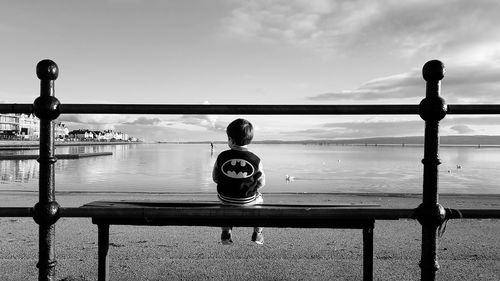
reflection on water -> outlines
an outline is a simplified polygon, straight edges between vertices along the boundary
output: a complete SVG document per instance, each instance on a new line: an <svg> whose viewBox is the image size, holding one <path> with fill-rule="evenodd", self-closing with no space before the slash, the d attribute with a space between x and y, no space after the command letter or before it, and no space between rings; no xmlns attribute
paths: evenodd
<svg viewBox="0 0 500 281"><path fill-rule="evenodd" d="M295 145L273 145L255 144L250 147L263 161L267 184L264 188L266 192L371 192L422 193L422 166L423 147L388 147ZM212 180L211 174L214 161L220 152L227 149L227 145L215 144L213 153L209 144L131 144L129 145L56 147L57 154L71 153L112 152L113 156L104 156L85 158L74 160L58 160L55 165L56 181L56 191L78 191L165 192L215 192L216 187ZM441 193L500 193L500 189L495 179L500 169L500 148L444 147L440 151L441 164L439 177ZM34 160L14 161L0 161L0 190L38 190L38 162ZM23 154L36 154L38 151L17 151Z"/></svg>
<svg viewBox="0 0 500 281"><path fill-rule="evenodd" d="M0 184L4 185L20 183L32 183L38 180L39 174L39 163L35 160L0 160ZM76 154L87 153L108 152L112 152L114 157L112 158L118 160L123 159L127 152L134 145L104 145L100 146L57 146L55 150L56 154ZM64 178L64 174L70 172L77 172L78 175L92 175L94 170L100 168L101 161L91 161L92 165L73 165L76 163L70 163L79 160L58 160L55 165L56 179L58 183L57 175L61 174ZM38 150L20 150L18 151L1 151L0 153L5 154L21 155L22 154L34 154L38 155ZM19 187L19 185L14 186Z"/></svg>
<svg viewBox="0 0 500 281"><path fill-rule="evenodd" d="M35 160L8 160L6 161L0 161L0 184L17 183L27 183L34 179L38 179L38 162Z"/></svg>

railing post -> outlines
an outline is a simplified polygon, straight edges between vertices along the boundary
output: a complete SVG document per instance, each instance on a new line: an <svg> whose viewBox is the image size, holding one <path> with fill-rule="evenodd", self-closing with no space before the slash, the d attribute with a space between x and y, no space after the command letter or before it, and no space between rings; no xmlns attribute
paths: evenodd
<svg viewBox="0 0 500 281"><path fill-rule="evenodd" d="M425 137L423 167L423 195L422 204L417 208L415 216L422 226L422 243L420 267L421 267L421 280L430 281L434 281L439 265L437 259L437 229L443 222L445 218L445 210L438 202L438 165L440 164L439 155L439 121L445 117L447 109L445 102L440 96L440 82L444 77L445 69L443 63L437 60L433 60L426 63L423 68L423 77L426 81L426 96L421 102L419 106L419 114L425 122Z"/></svg>
<svg viewBox="0 0 500 281"><path fill-rule="evenodd" d="M108 253L109 249L109 231L110 225L101 223L98 226L98 281L109 281L109 257Z"/></svg>
<svg viewBox="0 0 500 281"><path fill-rule="evenodd" d="M55 255L55 223L59 217L59 205L55 199L55 172L54 165L57 160L54 151L54 129L52 120L56 119L59 115L59 102L54 96L54 81L58 75L58 67L52 60L42 60L37 64L36 71L38 77L41 81L40 88L40 96L34 102L33 107L35 115L40 119L40 146L38 162L39 162L39 201L34 207L34 220L39 226L39 260L37 266L39 269L39 281L43 280L55 281L55 268L56 264Z"/></svg>
<svg viewBox="0 0 500 281"><path fill-rule="evenodd" d="M373 239L374 225L374 221L373 219L371 227L364 227L363 230L363 280L366 281L372 281L373 279Z"/></svg>

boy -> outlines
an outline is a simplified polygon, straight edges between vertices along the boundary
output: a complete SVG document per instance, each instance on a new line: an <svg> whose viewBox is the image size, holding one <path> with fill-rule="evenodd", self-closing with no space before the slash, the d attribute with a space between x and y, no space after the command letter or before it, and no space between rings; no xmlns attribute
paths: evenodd
<svg viewBox="0 0 500 281"><path fill-rule="evenodd" d="M214 181L217 185L218 198L224 204L239 206L248 206L263 203L263 197L259 191L265 184L265 177L260 158L248 150L248 146L251 142L253 138L253 127L251 123L244 119L236 119L228 125L226 131L228 138L228 145L230 149L220 153L214 165L212 176ZM222 227L221 242L225 245L229 245L233 243L231 233L232 227ZM251 240L260 245L264 243L264 240L261 227L255 227Z"/></svg>

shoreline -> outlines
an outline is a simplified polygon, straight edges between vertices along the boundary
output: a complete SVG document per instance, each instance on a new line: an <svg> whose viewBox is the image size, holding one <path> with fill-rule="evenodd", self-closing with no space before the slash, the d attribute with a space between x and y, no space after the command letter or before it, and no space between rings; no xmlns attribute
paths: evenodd
<svg viewBox="0 0 500 281"><path fill-rule="evenodd" d="M39 141L0 141L0 150L10 150L31 149L39 149ZM98 145L118 145L137 144L141 144L144 142L117 142L119 141L114 142L80 141L58 141L54 142L54 146L75 146Z"/></svg>
<svg viewBox="0 0 500 281"><path fill-rule="evenodd" d="M90 157L107 156L113 155L113 153L111 152L96 152L92 153L79 153L57 154L53 155L58 159L77 159ZM22 154L20 155L0 155L0 161L5 160L35 160L39 158L39 154Z"/></svg>
<svg viewBox="0 0 500 281"><path fill-rule="evenodd" d="M284 141L254 141L253 144L280 145L285 145L289 144L296 145L298 144L303 145L330 146L345 146L368 147L423 147L424 143L336 143L306 142ZM117 141L110 142L88 141L55 141L55 146L74 146L97 145L115 145L138 144L184 144L189 145L208 144L212 143L217 144L227 144L223 141L193 141L177 142L173 141L169 142L163 142L159 141L155 142L139 142ZM0 150L17 149L38 149L39 141L10 141L0 140ZM466 148L499 148L500 144L464 144L442 143L441 142L440 147L459 148L461 147Z"/></svg>

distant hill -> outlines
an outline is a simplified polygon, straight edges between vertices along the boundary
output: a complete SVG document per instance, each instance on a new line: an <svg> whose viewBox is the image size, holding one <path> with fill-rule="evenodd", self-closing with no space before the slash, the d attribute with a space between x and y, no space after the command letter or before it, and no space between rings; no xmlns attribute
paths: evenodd
<svg viewBox="0 0 500 281"><path fill-rule="evenodd" d="M500 145L500 136L493 136L481 135L467 136L459 135L461 136L454 135L456 136L440 136L440 143L444 145ZM420 144L424 144L424 136L414 136L412 137L388 138L373 138L372 141L381 141L378 143L385 144Z"/></svg>
<svg viewBox="0 0 500 281"><path fill-rule="evenodd" d="M335 145L339 144L356 145L424 145L424 136L407 136L405 137L380 137L368 138L332 140L327 139L325 140L299 140L295 141L273 140L254 141L253 143L268 144L316 144L320 145L331 144ZM467 136L461 135L453 135L451 136L440 136L440 142L442 145L473 146L500 146L500 136L480 135L471 135ZM176 143L193 144L210 143L210 141L198 141L196 142L158 142L161 143ZM223 144L228 143L225 141L215 141L212 143Z"/></svg>
<svg viewBox="0 0 500 281"><path fill-rule="evenodd" d="M409 145L424 145L424 136L408 136L406 137L381 137L367 138L353 139L331 140L313 140L291 141L268 140L264 141L255 141L255 143L276 143L274 144L285 143L310 144L352 144L361 145L368 144L372 145L376 144L387 145L391 144L402 145L402 144ZM500 145L500 136L478 135L469 136L457 135L451 136L440 136L440 143L444 145Z"/></svg>

